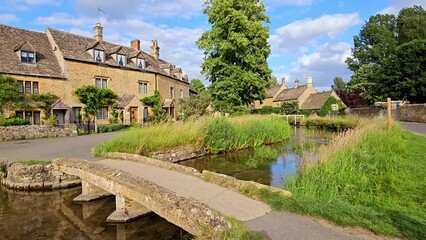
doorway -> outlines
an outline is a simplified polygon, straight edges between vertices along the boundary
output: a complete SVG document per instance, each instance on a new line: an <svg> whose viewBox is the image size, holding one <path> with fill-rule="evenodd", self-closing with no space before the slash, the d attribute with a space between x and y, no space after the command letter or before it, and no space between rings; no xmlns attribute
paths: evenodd
<svg viewBox="0 0 426 240"><path fill-rule="evenodd" d="M130 124L134 124L138 122L138 107L130 107Z"/></svg>

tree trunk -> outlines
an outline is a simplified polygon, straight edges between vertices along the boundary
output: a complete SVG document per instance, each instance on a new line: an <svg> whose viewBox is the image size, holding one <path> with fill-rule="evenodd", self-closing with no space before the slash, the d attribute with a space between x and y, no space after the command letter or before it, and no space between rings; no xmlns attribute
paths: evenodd
<svg viewBox="0 0 426 240"><path fill-rule="evenodd" d="M97 118L95 115L94 119L95 131L95 133L98 133L97 128Z"/></svg>

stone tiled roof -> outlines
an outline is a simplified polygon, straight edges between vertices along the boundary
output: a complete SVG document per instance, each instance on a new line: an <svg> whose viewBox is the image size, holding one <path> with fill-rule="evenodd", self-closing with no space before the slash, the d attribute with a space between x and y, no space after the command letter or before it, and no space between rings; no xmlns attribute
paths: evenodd
<svg viewBox="0 0 426 240"><path fill-rule="evenodd" d="M174 107L174 99L165 99L162 106L163 108L167 108Z"/></svg>
<svg viewBox="0 0 426 240"><path fill-rule="evenodd" d="M50 77L57 78L64 78L63 74L57 59L53 52L46 34L41 32L31 31L8 26L0 24L0 73L13 74L29 75ZM19 52L17 52L21 47L28 51L30 50L36 52L36 64L24 64L20 62Z"/></svg>
<svg viewBox="0 0 426 240"><path fill-rule="evenodd" d="M332 92L333 91L324 91L326 92L322 92L310 94L308 98L302 103L301 108L304 109L310 109L314 110L321 109L322 107L330 96L331 96Z"/></svg>
<svg viewBox="0 0 426 240"><path fill-rule="evenodd" d="M54 40L63 54L64 58L74 60L88 62L93 62L93 56L85 49L89 49L86 47L95 47L94 39L54 29L49 28L46 30L51 33ZM160 62L162 64L167 63L163 60L157 60L152 56L147 53L135 49L130 47L124 46L119 45L107 42L103 42L101 43L105 48L106 53L113 53L117 51L117 49L122 49L126 54L127 52L129 59L138 55L145 59L147 63L147 67L145 70L159 73L163 74L168 75L160 66ZM105 64L113 66L117 66L117 64L111 55L107 55ZM138 69L135 62L129 60L127 67L135 69Z"/></svg>
<svg viewBox="0 0 426 240"><path fill-rule="evenodd" d="M272 87L273 88L268 89L266 94L266 98L273 98L275 95L279 90L282 86L283 85L276 85Z"/></svg>
<svg viewBox="0 0 426 240"><path fill-rule="evenodd" d="M118 108L125 108L132 100L135 96L136 95L132 95L124 94L122 98L118 101Z"/></svg>
<svg viewBox="0 0 426 240"><path fill-rule="evenodd" d="M306 90L308 86L304 85L296 88L291 88L283 90L274 100L274 102L283 101L297 100Z"/></svg>

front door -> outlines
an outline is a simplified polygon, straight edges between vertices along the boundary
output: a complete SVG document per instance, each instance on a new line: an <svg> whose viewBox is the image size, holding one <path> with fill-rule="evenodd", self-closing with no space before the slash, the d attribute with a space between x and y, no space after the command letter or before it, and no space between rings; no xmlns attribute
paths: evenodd
<svg viewBox="0 0 426 240"><path fill-rule="evenodd" d="M138 115L138 107L130 107L130 123L133 124L137 123Z"/></svg>
<svg viewBox="0 0 426 240"><path fill-rule="evenodd" d="M66 110L53 110L53 113L55 116L59 125L63 125L65 124L65 120Z"/></svg>

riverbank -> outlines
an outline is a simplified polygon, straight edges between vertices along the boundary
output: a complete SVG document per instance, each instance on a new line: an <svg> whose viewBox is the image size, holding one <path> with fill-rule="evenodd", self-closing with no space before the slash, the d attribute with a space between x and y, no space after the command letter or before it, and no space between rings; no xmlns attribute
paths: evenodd
<svg viewBox="0 0 426 240"><path fill-rule="evenodd" d="M300 169L300 176L287 182L284 188L294 193L292 198L283 198L271 192L251 190L251 194L269 203L275 210L288 211L324 218L343 226L362 227L380 235L413 239L422 239L426 234L426 210L424 205L426 198L426 160L424 154L426 147L426 138L401 129L398 125L394 125L391 131L386 131L384 122L377 120L371 120L360 124L359 128L337 137L332 144L318 148L319 159L312 159Z"/></svg>
<svg viewBox="0 0 426 240"><path fill-rule="evenodd" d="M142 155L168 161L175 162L208 154L212 154L235 151L241 149L256 147L281 141L290 137L291 133L290 127L283 119L272 116L243 116L245 117L225 118L204 118L197 120L184 122L160 124L150 127L138 128L132 129L122 135L95 148L95 155L99 157L108 152L119 152Z"/></svg>

